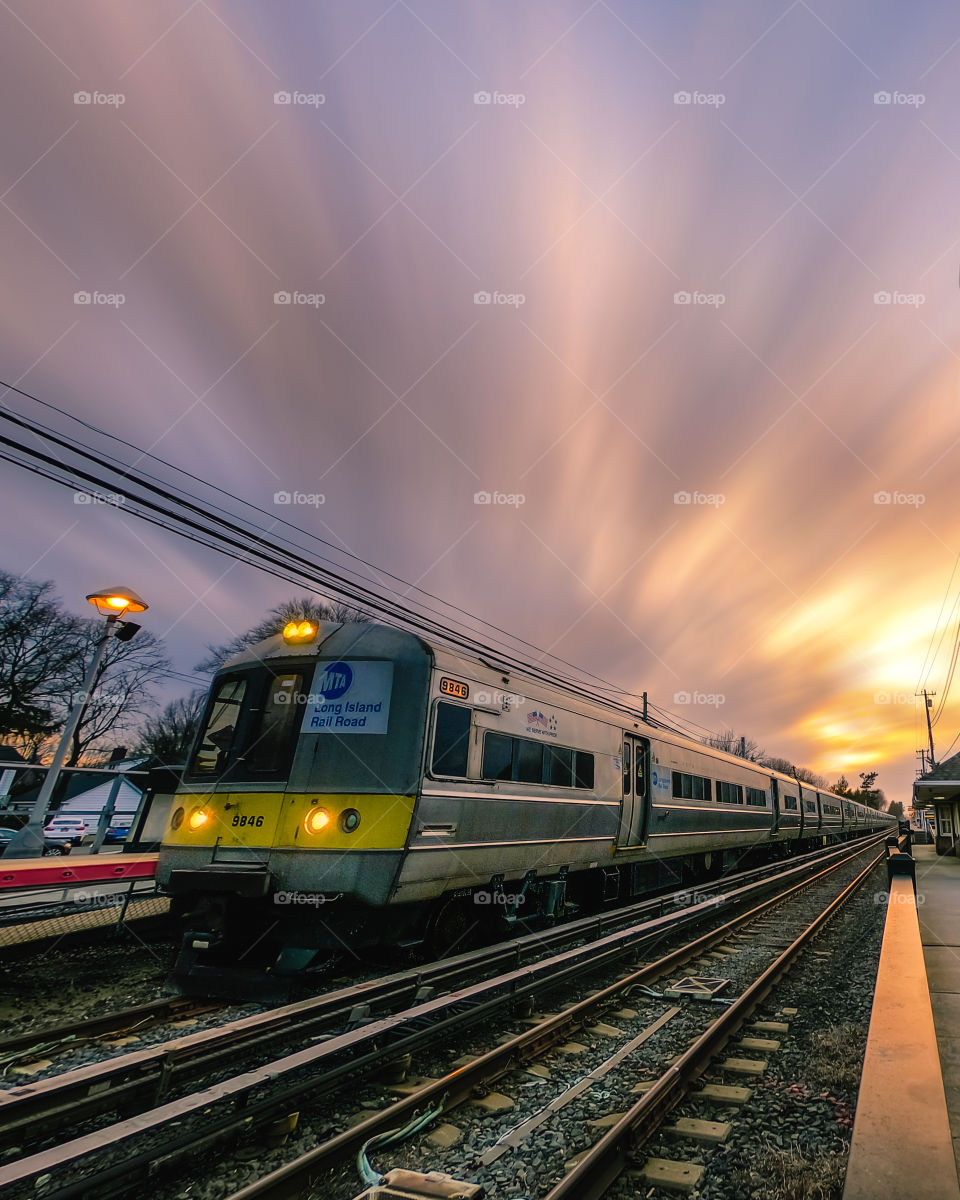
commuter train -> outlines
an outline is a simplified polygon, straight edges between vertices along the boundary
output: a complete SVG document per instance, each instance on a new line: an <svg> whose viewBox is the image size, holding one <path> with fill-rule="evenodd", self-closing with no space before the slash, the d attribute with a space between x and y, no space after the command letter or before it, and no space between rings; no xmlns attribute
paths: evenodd
<svg viewBox="0 0 960 1200"><path fill-rule="evenodd" d="M282 973L299 971L345 947L425 944L432 953L464 949L474 934L601 908L658 888L712 879L722 872L883 829L897 829L894 818L643 721L640 715L560 682L548 683L487 658L431 644L413 633L374 623L291 623L283 632L229 659L213 680L202 726L175 796L159 856L158 881L186 922L177 976L199 977L238 963Z"/></svg>

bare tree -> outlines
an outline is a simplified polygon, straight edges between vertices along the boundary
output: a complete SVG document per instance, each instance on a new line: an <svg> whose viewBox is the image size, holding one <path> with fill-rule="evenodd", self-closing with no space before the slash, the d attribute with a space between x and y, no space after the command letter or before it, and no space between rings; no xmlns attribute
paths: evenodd
<svg viewBox="0 0 960 1200"><path fill-rule="evenodd" d="M208 646L209 653L195 668L198 673L217 670L228 658L254 644L281 632L288 622L305 620L344 623L352 622L361 623L369 622L371 617L360 609L344 603L314 596L303 596L281 602L272 609L265 618L246 632L219 646Z"/></svg>
<svg viewBox="0 0 960 1200"><path fill-rule="evenodd" d="M185 763L202 716L206 699L206 691L198 688L188 696L175 699L166 705L160 713L148 719L141 727L137 736L135 749L137 753L149 755L163 766L180 766Z"/></svg>
<svg viewBox="0 0 960 1200"><path fill-rule="evenodd" d="M709 738L707 744L712 747L751 761L760 762L764 760L765 753L756 741L744 735L736 735L732 729L724 729Z"/></svg>
<svg viewBox="0 0 960 1200"><path fill-rule="evenodd" d="M28 757L33 757L42 742L61 726L65 717L68 690L64 682L64 674L77 652L78 620L63 611L51 582L35 582L0 571L0 740L11 740Z"/></svg>
<svg viewBox="0 0 960 1200"><path fill-rule="evenodd" d="M82 755L108 734L115 735L134 726L157 706L152 694L158 675L169 670L170 664L163 643L149 631L141 629L131 641L121 642L114 638L109 641L106 654L97 675L81 720L73 736L71 749L66 766L76 765ZM103 622L94 620L80 622L76 651L65 672L66 699L69 708L79 699L86 668L104 631Z"/></svg>

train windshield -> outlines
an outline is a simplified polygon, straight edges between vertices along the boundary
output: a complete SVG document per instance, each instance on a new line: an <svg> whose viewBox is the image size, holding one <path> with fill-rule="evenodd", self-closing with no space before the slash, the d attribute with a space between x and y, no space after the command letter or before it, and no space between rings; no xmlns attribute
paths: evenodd
<svg viewBox="0 0 960 1200"><path fill-rule="evenodd" d="M290 764L304 707L304 672L300 670L279 672L261 671L225 677L215 684L205 723L187 772L188 777L213 780L225 777L232 781L283 777Z"/></svg>

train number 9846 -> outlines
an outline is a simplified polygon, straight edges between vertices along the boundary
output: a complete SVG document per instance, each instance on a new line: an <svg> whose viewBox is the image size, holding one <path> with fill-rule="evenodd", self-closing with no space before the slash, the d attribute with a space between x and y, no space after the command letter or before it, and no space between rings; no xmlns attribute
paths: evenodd
<svg viewBox="0 0 960 1200"><path fill-rule="evenodd" d="M232 819L231 823L233 827L263 827L264 819L263 815L255 816L251 816L236 814Z"/></svg>

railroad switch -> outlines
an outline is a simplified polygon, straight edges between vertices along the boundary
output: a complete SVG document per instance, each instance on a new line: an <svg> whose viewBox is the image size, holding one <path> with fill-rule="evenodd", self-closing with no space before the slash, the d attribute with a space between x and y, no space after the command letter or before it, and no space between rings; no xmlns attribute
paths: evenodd
<svg viewBox="0 0 960 1200"><path fill-rule="evenodd" d="M421 1173L394 1168L381 1178L379 1183L361 1193L355 1200L483 1200L485 1193L483 1186L460 1181L440 1172Z"/></svg>

